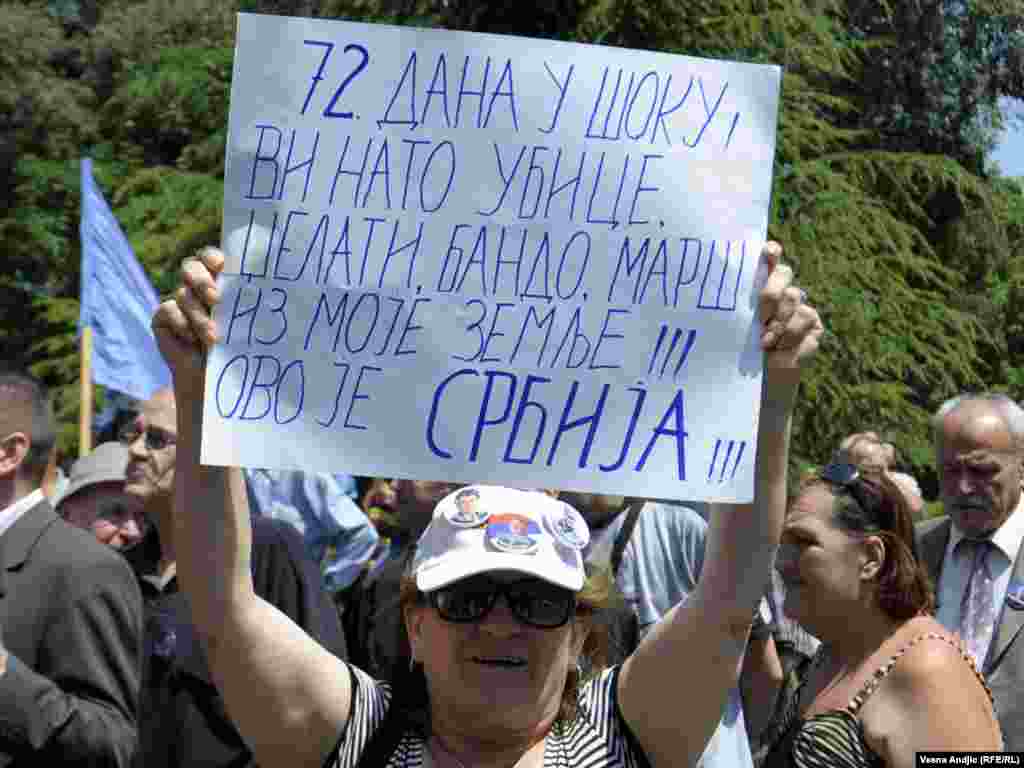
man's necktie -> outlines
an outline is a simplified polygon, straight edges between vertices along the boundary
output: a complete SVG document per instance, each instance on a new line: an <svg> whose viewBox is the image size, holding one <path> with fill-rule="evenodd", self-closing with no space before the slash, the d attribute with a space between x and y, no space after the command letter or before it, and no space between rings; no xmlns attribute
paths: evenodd
<svg viewBox="0 0 1024 768"><path fill-rule="evenodd" d="M974 659L977 668L981 671L993 635L996 618L995 612L994 585L989 564L989 555L993 546L990 541L963 539L957 545L958 556L971 563L967 585L961 603L961 613L960 632L968 651Z"/></svg>

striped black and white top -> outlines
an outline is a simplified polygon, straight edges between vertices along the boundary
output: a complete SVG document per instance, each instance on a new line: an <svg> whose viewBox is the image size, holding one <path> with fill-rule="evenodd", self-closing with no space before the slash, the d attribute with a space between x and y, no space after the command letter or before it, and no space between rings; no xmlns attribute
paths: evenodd
<svg viewBox="0 0 1024 768"><path fill-rule="evenodd" d="M544 768L648 768L649 763L621 715L617 704L616 689L619 667L612 667L580 687L578 715L571 723L557 722L547 737L544 750ZM357 668L350 667L355 685L349 722L335 754L327 764L332 768L355 768L372 735L383 721L391 701L390 685L375 680ZM403 735L385 768L422 768L427 747L426 741L414 730Z"/></svg>

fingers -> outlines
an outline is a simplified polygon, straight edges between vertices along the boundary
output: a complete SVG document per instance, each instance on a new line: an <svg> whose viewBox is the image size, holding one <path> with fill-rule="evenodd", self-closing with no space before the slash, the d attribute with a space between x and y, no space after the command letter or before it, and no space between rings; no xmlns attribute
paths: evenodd
<svg viewBox="0 0 1024 768"><path fill-rule="evenodd" d="M199 250L194 257L186 258L181 267L182 284L175 295L175 301L184 317L188 321L193 335L207 347L212 346L216 340L216 329L212 319L213 309L220 300L221 294L216 282L216 276L224 266L224 256L219 250L211 247L206 247Z"/></svg>
<svg viewBox="0 0 1024 768"><path fill-rule="evenodd" d="M182 262L181 281L172 298L160 304L153 318L152 326L160 351L172 372L179 406L185 401L202 404L206 353L216 342L216 330L212 317L213 308L222 299L215 278L224 267L224 255L216 248L204 248Z"/></svg>
<svg viewBox="0 0 1024 768"><path fill-rule="evenodd" d="M223 267L224 259L223 254L216 249L209 247L198 250L195 256L185 259L182 264L181 271L182 284L190 289L195 295L210 311L220 299L220 293L216 283L216 277Z"/></svg>
<svg viewBox="0 0 1024 768"><path fill-rule="evenodd" d="M225 257L222 251L212 246L204 246L196 252L195 258L203 264L214 278L223 270L225 263Z"/></svg>
<svg viewBox="0 0 1024 768"><path fill-rule="evenodd" d="M182 285L175 294L175 302L180 312L187 322L194 337L207 347L212 346L216 340L216 331L210 307L197 295L197 291L187 285Z"/></svg>
<svg viewBox="0 0 1024 768"><path fill-rule="evenodd" d="M212 247L205 247L198 250L195 255L184 260L181 269L181 283L171 300L161 303L153 319L153 329L158 338L170 343L173 339L178 345L197 348L202 352L216 342L216 330L212 318L212 310L222 297L216 283L216 277L224 267L225 260L222 252Z"/></svg>
<svg viewBox="0 0 1024 768"><path fill-rule="evenodd" d="M774 346L784 332L790 321L803 305L807 294L803 289L793 286L787 286L776 299L773 299L774 315L766 317L762 339L762 344L767 348ZM779 269L790 269L785 265L781 265ZM789 274L790 280L792 275L791 270Z"/></svg>
<svg viewBox="0 0 1024 768"><path fill-rule="evenodd" d="M801 304L792 313L776 334L776 339L771 348L777 350L795 349L808 338L813 336L816 343L824 329L817 312L813 307Z"/></svg>
<svg viewBox="0 0 1024 768"><path fill-rule="evenodd" d="M178 302L172 299L164 302L158 306L152 322L152 328L159 343L165 339L171 340L180 345L199 346L200 342L193 330L190 322L179 306Z"/></svg>
<svg viewBox="0 0 1024 768"><path fill-rule="evenodd" d="M774 314L776 306L782 297L783 293L793 281L793 271L789 266L780 262L776 262L772 269L764 286L759 293L759 309L763 319L770 319Z"/></svg>
<svg viewBox="0 0 1024 768"><path fill-rule="evenodd" d="M780 263L783 251L782 247L777 241L767 241L761 251L761 258L769 274L774 271L778 264Z"/></svg>
<svg viewBox="0 0 1024 768"><path fill-rule="evenodd" d="M793 271L788 265L781 263L782 249L778 243L768 242L762 251L762 261L770 271L765 284L758 296L759 317L765 330L770 331L777 320L786 321L796 305L800 303L801 293L799 289L789 290L793 279ZM780 310L784 313L780 316Z"/></svg>

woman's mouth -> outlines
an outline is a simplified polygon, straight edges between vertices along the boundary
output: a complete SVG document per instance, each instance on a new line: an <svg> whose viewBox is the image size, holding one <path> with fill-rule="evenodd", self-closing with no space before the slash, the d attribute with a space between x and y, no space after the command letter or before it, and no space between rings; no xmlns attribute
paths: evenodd
<svg viewBox="0 0 1024 768"><path fill-rule="evenodd" d="M527 661L524 657L516 656L494 655L496 656L473 656L471 660L475 663L491 667L514 669L523 668L527 666Z"/></svg>

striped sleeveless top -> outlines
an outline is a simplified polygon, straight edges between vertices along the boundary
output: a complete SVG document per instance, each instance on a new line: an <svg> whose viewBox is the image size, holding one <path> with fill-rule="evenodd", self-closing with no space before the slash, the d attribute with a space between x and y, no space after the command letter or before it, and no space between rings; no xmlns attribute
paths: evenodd
<svg viewBox="0 0 1024 768"><path fill-rule="evenodd" d="M828 710L803 719L798 716L798 708L802 689L812 670L821 664L825 657L824 647L820 648L783 717L782 734L768 753L761 768L873 768L884 765L883 760L867 745L862 723L858 716L859 710L902 656L911 648L925 639L939 639L955 647L970 665L987 692L988 687L969 656L955 639L942 634L932 632L920 635L911 640L892 656L872 677L851 700L845 708Z"/></svg>
<svg viewBox="0 0 1024 768"><path fill-rule="evenodd" d="M570 723L556 722L546 739L544 750L544 768L650 768L647 759L620 714L616 695L619 666L614 666L581 686L578 699L579 705L577 717ZM353 680L352 705L348 723L337 748L325 764L325 768L355 768L375 731L381 726L392 699L392 691L388 684L374 679L359 669L349 665ZM385 768L422 768L428 744L418 732L410 730L402 735ZM378 766L360 766L360 768L378 768Z"/></svg>

